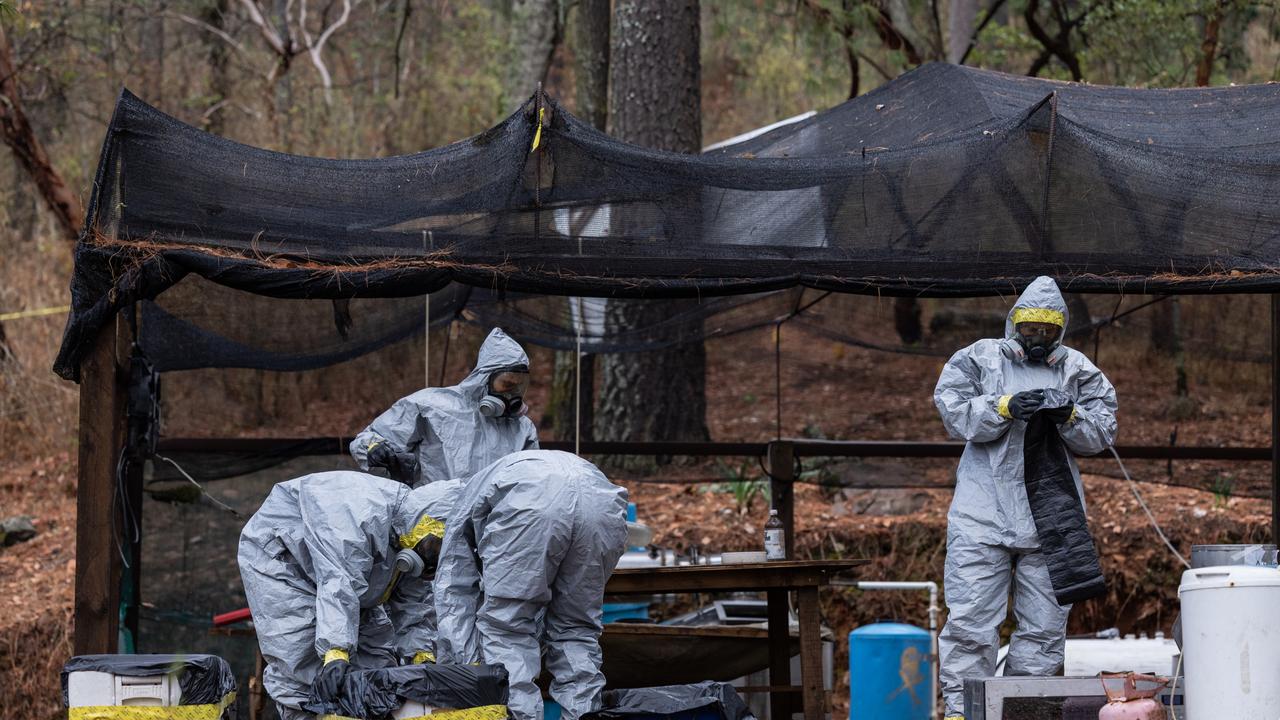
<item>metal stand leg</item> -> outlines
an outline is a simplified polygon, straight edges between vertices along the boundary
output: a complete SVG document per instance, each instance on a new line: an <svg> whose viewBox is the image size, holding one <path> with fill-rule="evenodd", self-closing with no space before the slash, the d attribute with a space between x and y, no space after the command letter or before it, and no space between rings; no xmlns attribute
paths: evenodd
<svg viewBox="0 0 1280 720"><path fill-rule="evenodd" d="M790 660L790 641L787 590L769 590L767 594L768 610L768 627L770 686L787 686L791 685ZM770 712L771 720L791 720L790 698L789 693L775 691L770 693Z"/></svg>

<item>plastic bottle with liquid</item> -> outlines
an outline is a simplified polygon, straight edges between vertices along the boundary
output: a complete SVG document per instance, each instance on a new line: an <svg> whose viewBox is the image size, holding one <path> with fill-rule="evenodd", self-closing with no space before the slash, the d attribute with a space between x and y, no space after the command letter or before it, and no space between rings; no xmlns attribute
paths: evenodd
<svg viewBox="0 0 1280 720"><path fill-rule="evenodd" d="M764 542L766 561L786 560L786 552L785 529L776 509L771 509L769 518L764 527Z"/></svg>

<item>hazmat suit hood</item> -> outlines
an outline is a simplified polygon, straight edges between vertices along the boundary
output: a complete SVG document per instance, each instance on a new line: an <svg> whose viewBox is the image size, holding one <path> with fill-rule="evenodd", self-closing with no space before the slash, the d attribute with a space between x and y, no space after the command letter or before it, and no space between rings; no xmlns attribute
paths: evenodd
<svg viewBox="0 0 1280 720"><path fill-rule="evenodd" d="M349 447L351 455L362 470L369 470L369 449L384 442L396 453L412 453L417 461L417 471L412 483L416 486L456 478L466 478L508 454L539 447L536 427L528 417L485 417L480 411L480 403L487 391L489 376L496 371L519 366L529 367L529 357L520 345L500 328L494 328L480 347L474 369L457 385L446 387L428 387L400 399L353 439Z"/></svg>
<svg viewBox="0 0 1280 720"><path fill-rule="evenodd" d="M485 394L489 376L496 371L521 366L528 368L529 364L528 355L520 345L500 328L494 328L488 335L478 351L476 364L473 370L457 387L477 401Z"/></svg>
<svg viewBox="0 0 1280 720"><path fill-rule="evenodd" d="M1066 303L1055 281L1047 276L1039 276L1025 289L1007 315L1005 326L1005 339L1017 339L1016 323L1021 322L1047 322L1059 325L1062 329L1053 347L1061 344L1069 323L1069 315Z"/></svg>
<svg viewBox="0 0 1280 720"><path fill-rule="evenodd" d="M397 509L392 524L393 532L400 540L400 546L407 549L415 546L420 540L429 535L443 539L446 520L451 512L462 485L462 480L450 480L432 483L415 488L406 495L404 500Z"/></svg>

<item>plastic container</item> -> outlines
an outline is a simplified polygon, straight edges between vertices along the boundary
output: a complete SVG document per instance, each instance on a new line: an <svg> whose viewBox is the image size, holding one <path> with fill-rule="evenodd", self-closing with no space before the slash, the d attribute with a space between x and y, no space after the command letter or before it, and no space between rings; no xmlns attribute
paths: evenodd
<svg viewBox="0 0 1280 720"><path fill-rule="evenodd" d="M767 561L777 561L786 560L786 550L785 529L776 509L771 509L769 517L764 527L764 550Z"/></svg>
<svg viewBox="0 0 1280 720"><path fill-rule="evenodd" d="M1280 569L1265 567L1222 566L1187 570L1178 589L1181 605L1183 667L1186 715L1190 718L1280 718L1280 602Z"/></svg>
<svg viewBox="0 0 1280 720"><path fill-rule="evenodd" d="M180 684L176 673L145 677L118 675L106 672L90 671L69 672L67 679L68 706L72 708L100 706L141 707L169 707L179 705L181 696Z"/></svg>
<svg viewBox="0 0 1280 720"><path fill-rule="evenodd" d="M1258 566L1277 566L1277 546L1273 544L1202 544L1192 546L1190 561L1192 569L1233 565Z"/></svg>
<svg viewBox="0 0 1280 720"><path fill-rule="evenodd" d="M896 623L877 623L854 629L849 636L850 676L850 720L928 720L931 706L930 690L931 686L930 635L928 631L911 625Z"/></svg>
<svg viewBox="0 0 1280 720"><path fill-rule="evenodd" d="M603 608L603 623L617 622L625 620L649 620L649 603L604 603Z"/></svg>

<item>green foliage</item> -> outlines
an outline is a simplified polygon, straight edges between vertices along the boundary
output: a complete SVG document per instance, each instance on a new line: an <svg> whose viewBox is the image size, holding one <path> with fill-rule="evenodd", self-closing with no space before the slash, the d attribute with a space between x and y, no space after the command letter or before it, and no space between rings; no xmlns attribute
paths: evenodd
<svg viewBox="0 0 1280 720"><path fill-rule="evenodd" d="M1221 473L1214 478L1210 486L1214 498L1213 503L1215 507L1225 508L1232 495L1235 482L1235 476L1230 473Z"/></svg>
<svg viewBox="0 0 1280 720"><path fill-rule="evenodd" d="M722 482L708 485L703 489L710 492L730 493L734 498L737 511L743 513L749 511L755 499L759 497L769 503L770 497L770 480L760 472L755 460L745 460L735 465L731 465L722 460L716 460L717 473L723 478Z"/></svg>

